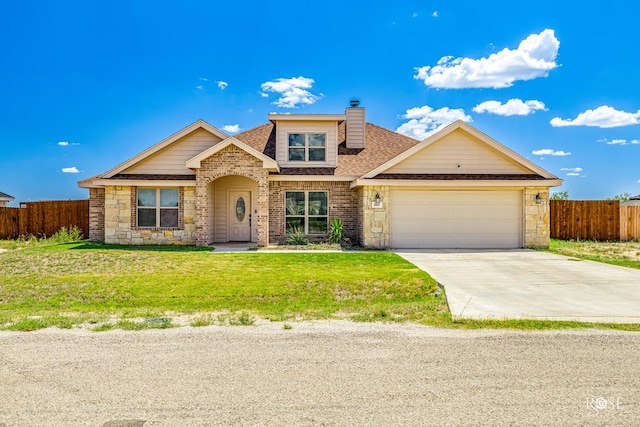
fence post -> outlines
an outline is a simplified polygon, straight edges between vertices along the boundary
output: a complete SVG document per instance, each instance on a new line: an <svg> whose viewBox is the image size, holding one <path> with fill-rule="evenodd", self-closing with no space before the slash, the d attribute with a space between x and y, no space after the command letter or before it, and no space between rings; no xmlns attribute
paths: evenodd
<svg viewBox="0 0 640 427"><path fill-rule="evenodd" d="M19 235L23 235L26 236L29 232L28 226L29 210L28 203L21 202L19 206L18 225Z"/></svg>

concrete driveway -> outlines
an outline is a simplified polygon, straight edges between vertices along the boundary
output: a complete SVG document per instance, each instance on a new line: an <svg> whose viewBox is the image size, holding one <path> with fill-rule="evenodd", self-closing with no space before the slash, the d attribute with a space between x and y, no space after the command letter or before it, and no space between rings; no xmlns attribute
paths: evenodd
<svg viewBox="0 0 640 427"><path fill-rule="evenodd" d="M522 318L595 322L640 323L640 270L632 269L531 250L416 250L404 249L394 251L428 273L444 286L452 315L456 318L489 319L515 319Z"/></svg>

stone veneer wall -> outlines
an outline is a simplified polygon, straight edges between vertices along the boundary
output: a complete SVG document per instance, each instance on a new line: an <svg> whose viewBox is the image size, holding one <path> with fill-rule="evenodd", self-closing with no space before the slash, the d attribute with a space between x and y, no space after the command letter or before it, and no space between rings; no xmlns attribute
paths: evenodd
<svg viewBox="0 0 640 427"><path fill-rule="evenodd" d="M257 201L257 229L258 233L257 240L258 246L267 246L269 241L269 190L268 171L264 169L262 161L234 145L230 145L201 162L201 167L196 170L196 224L197 228L196 241L197 246L204 246L213 240L213 236L208 236L208 225L209 219L208 210L212 207L208 196L207 187L209 183L220 177L231 175L237 175L246 177L256 181L258 186Z"/></svg>
<svg viewBox="0 0 640 427"><path fill-rule="evenodd" d="M524 192L525 214L525 238L524 247L531 248L541 247L545 248L550 246L550 214L549 191L549 187L526 187ZM540 194L541 203L536 203L536 195Z"/></svg>
<svg viewBox="0 0 640 427"><path fill-rule="evenodd" d="M136 187L124 186L107 186L104 191L104 243L148 245L170 244L185 245L192 245L196 243L195 208L195 187L180 187L180 217L178 229L142 228L136 227L136 208L135 203Z"/></svg>
<svg viewBox="0 0 640 427"><path fill-rule="evenodd" d="M104 242L105 238L105 188L90 188L89 213L89 240L96 242Z"/></svg>
<svg viewBox="0 0 640 427"><path fill-rule="evenodd" d="M390 214L389 195L390 191L388 186L367 186L361 188L358 194L358 205L360 206L362 214L362 223L360 231L361 235L360 241L363 246L377 248L384 248L390 246ZM373 208L372 203L375 199L376 192L380 195L380 199L382 203L382 208Z"/></svg>
<svg viewBox="0 0 640 427"><path fill-rule="evenodd" d="M345 235L355 244L360 243L359 216L357 190L350 188L350 182L340 181L270 181L269 186L269 233L270 241L282 243L286 239L285 226L285 191L328 191L328 211L329 221L337 218L343 221ZM323 240L326 236L310 236L311 240Z"/></svg>

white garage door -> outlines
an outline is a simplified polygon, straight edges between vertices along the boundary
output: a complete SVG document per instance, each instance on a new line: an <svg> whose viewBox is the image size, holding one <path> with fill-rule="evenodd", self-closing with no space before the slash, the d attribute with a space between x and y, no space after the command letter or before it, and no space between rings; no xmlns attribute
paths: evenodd
<svg viewBox="0 0 640 427"><path fill-rule="evenodd" d="M517 248L522 247L523 208L521 191L435 191L413 190L392 190L390 196L390 239L391 247L398 248Z"/></svg>

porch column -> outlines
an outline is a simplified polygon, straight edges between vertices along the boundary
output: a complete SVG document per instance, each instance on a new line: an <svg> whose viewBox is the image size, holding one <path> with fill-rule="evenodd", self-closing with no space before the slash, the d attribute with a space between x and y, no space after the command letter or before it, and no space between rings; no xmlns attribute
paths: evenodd
<svg viewBox="0 0 640 427"><path fill-rule="evenodd" d="M195 215L194 220L196 227L196 246L206 246L209 240L208 231L208 207L207 180L200 174L196 172L195 207Z"/></svg>
<svg viewBox="0 0 640 427"><path fill-rule="evenodd" d="M257 210L257 243L259 247L265 247L269 245L269 188L268 173L264 170L262 170L258 179Z"/></svg>

